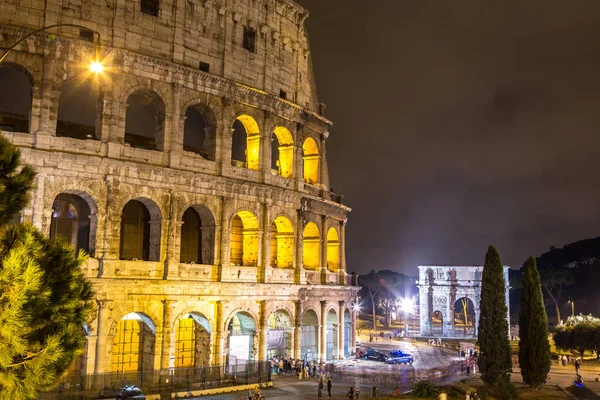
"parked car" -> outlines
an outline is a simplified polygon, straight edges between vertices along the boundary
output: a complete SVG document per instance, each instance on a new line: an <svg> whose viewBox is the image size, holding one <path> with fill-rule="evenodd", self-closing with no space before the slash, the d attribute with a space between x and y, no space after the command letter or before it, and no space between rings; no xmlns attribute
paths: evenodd
<svg viewBox="0 0 600 400"><path fill-rule="evenodd" d="M385 362L388 358L389 357L385 354L377 350L373 349L368 349L364 355L363 357L366 361L367 359Z"/></svg>
<svg viewBox="0 0 600 400"><path fill-rule="evenodd" d="M414 361L414 357L411 355L400 350L391 350L389 358L387 358L386 362L390 364L412 364Z"/></svg>
<svg viewBox="0 0 600 400"><path fill-rule="evenodd" d="M127 385L120 389L115 398L119 400L121 399L126 400L147 400L146 396L139 388L134 385Z"/></svg>

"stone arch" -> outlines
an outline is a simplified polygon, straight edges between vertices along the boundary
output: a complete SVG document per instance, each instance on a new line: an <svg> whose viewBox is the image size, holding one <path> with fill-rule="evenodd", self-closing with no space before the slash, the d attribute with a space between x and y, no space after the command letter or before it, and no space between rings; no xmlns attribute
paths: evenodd
<svg viewBox="0 0 600 400"><path fill-rule="evenodd" d="M318 226L313 222L308 222L305 227L303 233L303 264L305 269L310 270L318 270L320 266L321 248L321 239Z"/></svg>
<svg viewBox="0 0 600 400"><path fill-rule="evenodd" d="M92 258L95 256L98 210L96 203L93 198L84 192L75 190L66 190L56 196L53 202L50 223L50 230L49 234L50 238L62 237L70 243L77 251L82 250L89 254Z"/></svg>
<svg viewBox="0 0 600 400"><path fill-rule="evenodd" d="M452 321L454 330L454 337L476 337L476 320L475 305L474 301L467 296L459 297L454 303L453 308L454 321Z"/></svg>
<svg viewBox="0 0 600 400"><path fill-rule="evenodd" d="M326 326L326 336L325 340L326 358L328 360L334 359L338 353L338 334L339 324L338 313L335 308L331 307L325 315L325 319L323 322Z"/></svg>
<svg viewBox="0 0 600 400"><path fill-rule="evenodd" d="M125 142L133 147L138 148L152 150L163 150L166 116L166 105L162 98L156 91L149 89L139 89L134 91L127 97L125 123Z"/></svg>
<svg viewBox="0 0 600 400"><path fill-rule="evenodd" d="M305 139L302 147L303 151L303 178L305 183L312 184L319 184L319 179L320 157L319 148L314 138L309 137Z"/></svg>
<svg viewBox="0 0 600 400"><path fill-rule="evenodd" d="M274 267L283 268L292 268L294 260L294 229L290 220L285 216L278 216L273 222L271 226L271 250L270 265Z"/></svg>
<svg viewBox="0 0 600 400"><path fill-rule="evenodd" d="M437 336L441 337L444 336L444 331L443 327L444 323L444 314L442 311L438 310L434 310L431 315L431 333L433 336Z"/></svg>
<svg viewBox="0 0 600 400"><path fill-rule="evenodd" d="M316 310L307 307L302 316L301 341L301 354L297 355L302 359L308 361L313 361L319 359L318 348L319 320L319 316Z"/></svg>
<svg viewBox="0 0 600 400"><path fill-rule="evenodd" d="M260 129L258 124L254 118L248 114L242 113L236 117L232 127L232 144L231 155L232 165L240 167L241 166L253 170L259 170L260 166Z"/></svg>
<svg viewBox="0 0 600 400"><path fill-rule="evenodd" d="M227 362L230 364L244 364L253 361L256 357L256 350L257 346L256 331L257 327L256 322L258 318L248 311L236 311L231 314L226 323L227 339Z"/></svg>
<svg viewBox="0 0 600 400"><path fill-rule="evenodd" d="M282 126L276 126L273 131L271 155L271 168L278 175L287 178L291 178L293 175L294 153L294 140L290 131L286 128Z"/></svg>
<svg viewBox="0 0 600 400"><path fill-rule="evenodd" d="M185 119L183 132L183 149L200 155L204 158L211 161L215 161L216 153L217 120L215 114L207 104L203 103L196 103L187 107L185 111Z"/></svg>
<svg viewBox="0 0 600 400"><path fill-rule="evenodd" d="M234 266L257 266L258 261L259 237L258 226L259 228L258 220L253 212L245 210L240 210L235 213L231 221L230 250L230 263Z"/></svg>
<svg viewBox="0 0 600 400"><path fill-rule="evenodd" d="M330 272L336 273L339 271L340 257L340 246L339 235L337 229L333 227L330 227L327 234L327 267Z"/></svg>
<svg viewBox="0 0 600 400"><path fill-rule="evenodd" d="M120 258L124 260L160 261L161 225L162 220L160 208L150 199L141 197L137 197L130 200L124 205L121 215L121 229Z"/></svg>
<svg viewBox="0 0 600 400"><path fill-rule="evenodd" d="M111 331L113 335L111 368L112 372L125 376L127 372L150 371L154 370L154 357L156 326L153 320L146 314L139 312L132 312L127 314L115 323Z"/></svg>
<svg viewBox="0 0 600 400"><path fill-rule="evenodd" d="M60 94L58 100L58 108L56 124L56 136L63 137L69 137L79 139L100 139L102 127L103 109L103 95L99 84L96 80L88 79L84 76L63 81L60 87Z"/></svg>
<svg viewBox="0 0 600 400"><path fill-rule="evenodd" d="M210 335L212 330L210 321L202 313L194 312L187 312L176 321L175 336L175 368L197 368L210 363L211 355L211 344Z"/></svg>
<svg viewBox="0 0 600 400"><path fill-rule="evenodd" d="M211 265L214 264L214 254L216 229L216 225L214 217L210 209L204 205L196 204L186 208L181 218L182 224L180 230L180 263L194 263Z"/></svg>
<svg viewBox="0 0 600 400"><path fill-rule="evenodd" d="M267 358L271 360L274 356L280 359L286 358L291 360L293 342L292 344L292 333L294 325L291 314L286 310L280 308L270 314L268 319L267 348Z"/></svg>
<svg viewBox="0 0 600 400"><path fill-rule="evenodd" d="M32 75L23 67L17 63L9 62L3 62L0 66L0 86L4 92L11 93L11 96L0 96L0 130L29 133L31 129L31 123L34 81Z"/></svg>

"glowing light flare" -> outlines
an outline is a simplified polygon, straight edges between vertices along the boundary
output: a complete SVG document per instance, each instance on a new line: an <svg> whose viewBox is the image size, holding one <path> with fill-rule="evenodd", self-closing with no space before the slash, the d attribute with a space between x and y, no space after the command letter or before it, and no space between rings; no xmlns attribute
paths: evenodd
<svg viewBox="0 0 600 400"><path fill-rule="evenodd" d="M414 299L410 298L405 298L400 301L400 308L402 312L406 313L410 313L414 310L415 304L415 303Z"/></svg>
<svg viewBox="0 0 600 400"><path fill-rule="evenodd" d="M98 74L103 72L104 71L104 67L101 62L97 61L93 61L89 66L89 70L94 73Z"/></svg>

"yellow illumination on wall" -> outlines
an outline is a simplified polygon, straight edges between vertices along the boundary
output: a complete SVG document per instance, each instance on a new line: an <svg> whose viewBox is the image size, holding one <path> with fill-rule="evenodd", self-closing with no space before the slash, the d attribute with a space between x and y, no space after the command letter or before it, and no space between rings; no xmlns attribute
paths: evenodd
<svg viewBox="0 0 600 400"><path fill-rule="evenodd" d="M336 229L332 227L329 230L327 236L327 266L329 271L334 272L338 272L339 268L340 254L340 245L338 233Z"/></svg>
<svg viewBox="0 0 600 400"><path fill-rule="evenodd" d="M288 178L293 176L293 168L294 152L293 139L292 135L289 130L284 127L279 126L275 128L274 133L279 144L279 174L284 177Z"/></svg>
<svg viewBox="0 0 600 400"><path fill-rule="evenodd" d="M289 268L293 266L294 242L294 233L292 224L288 218L281 216L276 218L271 227L271 266L282 268Z"/></svg>
<svg viewBox="0 0 600 400"><path fill-rule="evenodd" d="M258 261L258 222L256 217L250 211L241 211L237 213L232 222L232 227L230 245L230 264L244 266L256 266Z"/></svg>
<svg viewBox="0 0 600 400"><path fill-rule="evenodd" d="M137 320L119 320L113 341L112 352L112 372L125 372L138 371L140 368L142 350L140 340L141 328L146 325Z"/></svg>
<svg viewBox="0 0 600 400"><path fill-rule="evenodd" d="M303 238L303 264L305 269L314 270L318 270L320 265L320 235L319 230L316 224L312 222L309 222L304 229Z"/></svg>
<svg viewBox="0 0 600 400"><path fill-rule="evenodd" d="M303 175L305 183L314 184L319 184L319 159L320 161L319 151L316 143L314 139L309 137L305 141L303 145Z"/></svg>
<svg viewBox="0 0 600 400"><path fill-rule="evenodd" d="M251 116L243 114L236 118L243 124L246 131L246 164L248 169L257 170L259 169L260 159L260 132L258 124Z"/></svg>
<svg viewBox="0 0 600 400"><path fill-rule="evenodd" d="M191 368L210 363L210 335L194 318L190 317L179 319L178 326L176 333L175 356L175 368Z"/></svg>

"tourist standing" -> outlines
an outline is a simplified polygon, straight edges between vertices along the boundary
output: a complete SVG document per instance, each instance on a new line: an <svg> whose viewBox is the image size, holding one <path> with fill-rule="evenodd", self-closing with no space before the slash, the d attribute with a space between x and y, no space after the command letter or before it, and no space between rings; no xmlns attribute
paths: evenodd
<svg viewBox="0 0 600 400"><path fill-rule="evenodd" d="M319 400L320 399L322 398L323 382L322 379L319 379L318 386L318 392L317 396Z"/></svg>
<svg viewBox="0 0 600 400"><path fill-rule="evenodd" d="M328 398L331 398L331 396L332 382L330 378L327 379L327 384Z"/></svg>
<svg viewBox="0 0 600 400"><path fill-rule="evenodd" d="M578 357L575 361L575 364L576 374L579 375L580 363L580 361Z"/></svg>
<svg viewBox="0 0 600 400"><path fill-rule="evenodd" d="M347 395L350 400L353 400L354 398L354 387L350 387L350 389Z"/></svg>

